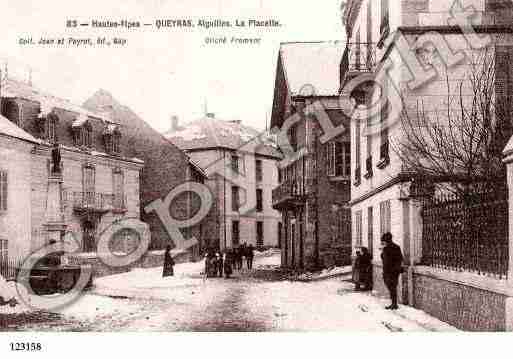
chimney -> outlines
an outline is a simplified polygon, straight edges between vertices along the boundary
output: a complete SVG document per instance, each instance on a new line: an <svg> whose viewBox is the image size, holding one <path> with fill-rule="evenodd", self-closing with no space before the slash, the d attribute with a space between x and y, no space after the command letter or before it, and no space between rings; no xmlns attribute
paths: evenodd
<svg viewBox="0 0 513 359"><path fill-rule="evenodd" d="M178 116L174 115L170 117L170 131L176 131L178 130L179 120Z"/></svg>
<svg viewBox="0 0 513 359"><path fill-rule="evenodd" d="M208 118L216 119L215 118L215 113L209 112L211 113L207 113L206 116Z"/></svg>

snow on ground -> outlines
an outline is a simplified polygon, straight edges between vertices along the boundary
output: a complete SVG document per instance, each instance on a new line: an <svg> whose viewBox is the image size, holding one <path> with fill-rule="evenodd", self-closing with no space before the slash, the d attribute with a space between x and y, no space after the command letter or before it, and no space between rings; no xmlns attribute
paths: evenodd
<svg viewBox="0 0 513 359"><path fill-rule="evenodd" d="M72 329L102 331L244 331L363 331L368 332L411 331L448 331L454 328L414 308L401 305L398 311L388 311L384 309L388 301L363 292L353 292L353 284L343 281L339 277L313 282L262 280L252 277L252 273L247 270L235 273L233 279L214 278L202 279L203 262L179 264L175 265L175 276L162 278L162 268L136 269L129 272L96 279L93 290L84 295L72 304L55 312L64 315L62 322L44 323L49 330L68 330ZM256 255L254 268L275 271L280 259L279 251L270 250ZM6 310L14 310L7 307L0 307L0 315ZM38 329L37 323L29 328ZM16 311L25 310L21 305Z"/></svg>
<svg viewBox="0 0 513 359"><path fill-rule="evenodd" d="M293 282L285 281L253 285L246 295L246 300L250 302L252 313L257 316L261 313L272 311L274 316L272 326L274 330L299 331L387 331L396 329L398 331L454 330L454 328L414 308L403 306L397 311L390 311L383 309L389 302L360 292L352 292L353 285L336 279L319 282Z"/></svg>

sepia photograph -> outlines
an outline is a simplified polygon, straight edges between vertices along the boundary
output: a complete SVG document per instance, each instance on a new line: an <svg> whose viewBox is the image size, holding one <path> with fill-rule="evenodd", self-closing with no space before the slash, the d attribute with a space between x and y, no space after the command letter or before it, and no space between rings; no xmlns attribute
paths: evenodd
<svg viewBox="0 0 513 359"><path fill-rule="evenodd" d="M300 335L286 345L312 340L319 333L331 333L330 341L351 340L341 334L359 333L354 356L376 335L385 343L421 333L422 343L435 333L444 333L441 339L472 332L513 332L513 220L513 122L513 0L245 0L112 0L69 1L3 0L0 9L0 337L6 353L58 351L55 343L74 333L70 346L88 337L92 344L118 332L130 351L132 333L159 333L152 340L159 345L174 337L170 333L188 333L193 348L200 333L223 334L229 344L243 331L255 351L266 345L262 333L275 333L270 339L278 346L284 332Z"/></svg>

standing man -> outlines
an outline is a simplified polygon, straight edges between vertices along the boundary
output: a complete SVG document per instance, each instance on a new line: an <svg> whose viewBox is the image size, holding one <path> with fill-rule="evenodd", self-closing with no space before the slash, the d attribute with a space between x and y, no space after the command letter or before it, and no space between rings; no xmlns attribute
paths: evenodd
<svg viewBox="0 0 513 359"><path fill-rule="evenodd" d="M246 257L247 267L250 271L252 268L254 256L254 248L252 244L248 244L250 245L246 248Z"/></svg>
<svg viewBox="0 0 513 359"><path fill-rule="evenodd" d="M394 310L398 309L397 298L397 289L399 277L403 270L402 268L403 256L400 247L392 241L392 234L388 232L381 237L382 252L381 256L383 265L383 278L386 286L390 293L391 305L387 306L386 309Z"/></svg>

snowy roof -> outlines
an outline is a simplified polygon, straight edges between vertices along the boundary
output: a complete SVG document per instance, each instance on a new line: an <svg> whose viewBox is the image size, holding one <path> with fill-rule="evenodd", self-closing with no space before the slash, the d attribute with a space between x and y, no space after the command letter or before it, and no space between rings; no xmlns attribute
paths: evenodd
<svg viewBox="0 0 513 359"><path fill-rule="evenodd" d="M282 59L287 84L292 96L303 94L304 95L333 96L338 94L340 84L339 79L340 64L345 47L344 42L334 41L329 42L318 42L304 43L300 42L292 43L282 43L280 49L280 55Z"/></svg>
<svg viewBox="0 0 513 359"><path fill-rule="evenodd" d="M46 115L49 113L55 108L57 108L80 114L84 116L88 116L101 119L104 119L104 114L100 114L95 112L90 111L79 105L74 104L68 100L54 96L39 89L32 85L9 78L2 81L1 92L1 96L7 98L21 98L32 101L39 102L41 107L41 114Z"/></svg>
<svg viewBox="0 0 513 359"><path fill-rule="evenodd" d="M73 121L72 126L73 127L80 127L87 123L88 119L88 117L86 114L80 113L78 117Z"/></svg>
<svg viewBox="0 0 513 359"><path fill-rule="evenodd" d="M1 134L16 138L35 143L40 143L40 141L35 138L31 135L6 118L0 114L0 134Z"/></svg>
<svg viewBox="0 0 513 359"><path fill-rule="evenodd" d="M177 146L183 150L196 150L212 148L226 148L235 150L246 148L248 143L261 143L263 145L255 146L254 151L259 154L276 157L282 157L276 146L271 146L271 141L266 136L255 129L241 124L239 121L228 121L215 118L211 116L205 116L186 125L181 130L167 133L166 137Z"/></svg>

